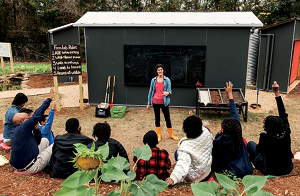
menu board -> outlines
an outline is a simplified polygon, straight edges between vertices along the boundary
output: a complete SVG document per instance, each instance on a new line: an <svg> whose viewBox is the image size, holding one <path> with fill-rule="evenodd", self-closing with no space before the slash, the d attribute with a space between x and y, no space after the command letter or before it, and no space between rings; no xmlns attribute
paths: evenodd
<svg viewBox="0 0 300 196"><path fill-rule="evenodd" d="M11 57L11 48L10 43L5 43L1 42L3 43L0 42L0 56L3 57Z"/></svg>
<svg viewBox="0 0 300 196"><path fill-rule="evenodd" d="M51 45L51 56L52 72L54 76L77 75L81 75L82 73L81 62L81 58L80 45L67 45L63 44L65 45Z"/></svg>

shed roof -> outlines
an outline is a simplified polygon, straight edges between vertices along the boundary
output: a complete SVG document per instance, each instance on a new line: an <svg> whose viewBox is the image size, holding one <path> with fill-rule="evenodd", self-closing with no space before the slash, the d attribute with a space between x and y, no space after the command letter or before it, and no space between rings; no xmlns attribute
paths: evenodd
<svg viewBox="0 0 300 196"><path fill-rule="evenodd" d="M298 17L294 17L296 18L292 18L277 22L277 23L270 24L265 26L261 28L258 28L262 30L263 30L274 27L282 25L287 23L292 22L296 20L298 20L299 22L300 18Z"/></svg>
<svg viewBox="0 0 300 196"><path fill-rule="evenodd" d="M263 25L261 21L251 12L88 12L72 25L79 27L101 27L105 26L114 27L135 26L148 27L157 27L161 26L174 27L182 26L189 27L262 27Z"/></svg>

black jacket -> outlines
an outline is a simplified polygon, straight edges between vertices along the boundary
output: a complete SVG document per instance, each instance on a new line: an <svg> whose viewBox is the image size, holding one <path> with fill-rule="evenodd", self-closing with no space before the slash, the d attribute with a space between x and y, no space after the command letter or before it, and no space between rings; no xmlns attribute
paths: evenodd
<svg viewBox="0 0 300 196"><path fill-rule="evenodd" d="M95 151L101 146L105 145L108 141L109 149L109 154L107 158L107 160L111 159L113 157L117 157L118 155L125 158L129 161L127 153L125 149L122 145L121 143L114 139L110 138L107 140L97 140L95 143ZM86 146L89 148L91 148L92 144L93 143L91 143Z"/></svg>
<svg viewBox="0 0 300 196"><path fill-rule="evenodd" d="M63 135L59 135L54 138L54 142L52 151L52 155L50 161L47 171L48 172L50 173L50 177L55 178L60 178L65 179L78 170L72 166L75 164L72 162L68 162L70 161L75 157L74 152L76 152L74 144L77 143L81 143L86 145L92 142L93 140L85 136L80 135L71 133L68 133Z"/></svg>
<svg viewBox="0 0 300 196"><path fill-rule="evenodd" d="M293 155L291 149L291 141L290 134L291 132L288 120L288 114L286 114L283 102L281 97L276 97L276 99L279 115L283 121L285 125L286 129L286 133L283 138L274 138L270 136L265 133L260 134L259 142L256 148L257 152L262 154L265 164L262 164L261 161L253 161L253 164L257 167L265 167L266 174L277 175L283 175L287 174L291 172L291 168Z"/></svg>

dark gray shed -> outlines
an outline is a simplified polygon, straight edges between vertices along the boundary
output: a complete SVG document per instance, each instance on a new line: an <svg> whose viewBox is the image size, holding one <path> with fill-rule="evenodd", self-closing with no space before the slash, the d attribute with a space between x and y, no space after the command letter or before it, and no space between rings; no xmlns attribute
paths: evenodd
<svg viewBox="0 0 300 196"><path fill-rule="evenodd" d="M84 27L88 80L89 102L92 106L104 101L107 77L116 75L116 81L114 105L135 105L139 106L146 105L150 79L155 64L161 61L167 64L169 60L173 66L167 68L168 73L166 75L170 77L172 82L172 91L171 106L195 107L196 97L196 80L200 81L204 88L223 88L226 81L232 81L235 88L242 88L245 93L248 51L250 30L254 27L264 26L252 12L133 12L88 12L75 23L49 31L50 44L77 44L79 38L75 38L78 33L78 27ZM192 51L184 57L173 55L179 51ZM172 50L171 60L166 56L156 56L159 52L166 54ZM135 74L143 77L131 79L130 75ZM193 79L187 77L199 72L198 76ZM184 68L182 61L192 62ZM131 69L128 75L127 69ZM144 54L139 52L144 50Z"/></svg>
<svg viewBox="0 0 300 196"><path fill-rule="evenodd" d="M272 24L264 27L260 29L260 36L261 36L259 53L257 77L257 88L265 90L272 90L273 81L277 81L278 84L280 84L280 91L284 93L288 93L288 86L295 80L300 78L299 58L300 50L300 18L291 18L291 19L283 21L279 23Z"/></svg>

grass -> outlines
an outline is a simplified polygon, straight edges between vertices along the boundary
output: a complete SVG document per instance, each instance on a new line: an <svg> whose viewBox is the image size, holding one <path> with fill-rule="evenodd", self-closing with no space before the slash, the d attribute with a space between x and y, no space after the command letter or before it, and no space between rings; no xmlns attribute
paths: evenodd
<svg viewBox="0 0 300 196"><path fill-rule="evenodd" d="M35 63L37 64L29 63L31 64L23 63L17 63L15 64L14 65L14 72L16 73L21 72L25 72L29 74L46 73L51 73L52 71L51 67L51 63ZM11 65L9 64L4 65L5 69L3 72L2 67L0 69L0 76L12 74L11 67ZM85 72L87 71L86 66L86 64L82 64L82 71Z"/></svg>

